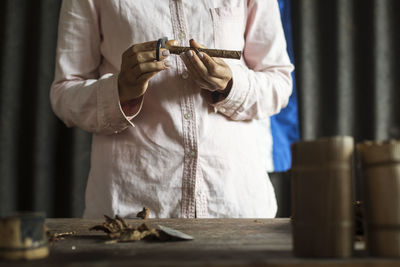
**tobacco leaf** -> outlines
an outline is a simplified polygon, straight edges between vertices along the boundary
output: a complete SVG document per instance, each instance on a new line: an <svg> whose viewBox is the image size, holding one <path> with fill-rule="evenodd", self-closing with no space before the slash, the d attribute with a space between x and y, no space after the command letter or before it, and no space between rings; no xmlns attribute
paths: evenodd
<svg viewBox="0 0 400 267"><path fill-rule="evenodd" d="M119 238L123 232L134 229L124 220L120 216L116 215L114 219L106 215L104 215L105 221L104 223L100 225L96 225L90 228L89 230L103 231L108 234L109 237L113 239Z"/></svg>
<svg viewBox="0 0 400 267"><path fill-rule="evenodd" d="M114 219L109 217L105 215L105 222L100 225L96 225L90 228L89 230L103 231L107 234L109 238L118 242L127 242L143 240L173 241L174 240L191 240L194 238L174 229L169 228L158 225L160 229L149 228L147 224L143 223L136 228L130 225L123 219L120 216L116 215Z"/></svg>
<svg viewBox="0 0 400 267"><path fill-rule="evenodd" d="M100 225L96 225L90 228L89 230L103 231L107 233L108 237L112 239L116 239L120 242L135 241L141 240L145 238L149 238L151 236L158 237L158 232L154 229L150 229L147 225L143 223L138 227L136 229L130 225L123 219L120 216L116 215L114 219L104 215L105 219L104 223Z"/></svg>
<svg viewBox="0 0 400 267"><path fill-rule="evenodd" d="M132 230L123 232L117 241L122 242L136 241L143 240L159 240L159 233L157 229L151 229L149 230L142 231L136 230Z"/></svg>
<svg viewBox="0 0 400 267"><path fill-rule="evenodd" d="M138 228L137 226L137 230L141 232L148 231L151 229L144 223L142 223Z"/></svg>
<svg viewBox="0 0 400 267"><path fill-rule="evenodd" d="M103 226L105 225L98 225L91 227L89 230L103 231L109 234L112 233L109 229L110 228Z"/></svg>
<svg viewBox="0 0 400 267"><path fill-rule="evenodd" d="M131 226L124 220L118 215L115 215L115 218L121 222L124 228L131 228Z"/></svg>

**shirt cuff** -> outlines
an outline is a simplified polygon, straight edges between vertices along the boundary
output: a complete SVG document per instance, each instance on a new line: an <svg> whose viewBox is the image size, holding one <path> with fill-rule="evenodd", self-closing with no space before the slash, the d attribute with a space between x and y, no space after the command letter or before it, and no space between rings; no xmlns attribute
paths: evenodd
<svg viewBox="0 0 400 267"><path fill-rule="evenodd" d="M232 87L230 92L224 100L211 104L214 108L214 112L219 112L231 118L235 118L238 113L243 112L242 106L249 92L249 81L246 73L240 65L227 62L227 63L231 69L232 73Z"/></svg>
<svg viewBox="0 0 400 267"><path fill-rule="evenodd" d="M143 95L138 98L122 102L121 104L121 108L124 114L127 118L128 120L132 120L133 118L137 116L141 109L143 104L144 95Z"/></svg>
<svg viewBox="0 0 400 267"><path fill-rule="evenodd" d="M119 100L118 87L118 75L110 74L105 74L99 79L103 81L99 88L97 96L98 106L99 107L98 118L99 122L107 129L111 132L117 133L122 131L130 126L136 127L130 120L137 115L140 110L142 104L140 104L140 108L134 116L127 117L124 112L122 108Z"/></svg>

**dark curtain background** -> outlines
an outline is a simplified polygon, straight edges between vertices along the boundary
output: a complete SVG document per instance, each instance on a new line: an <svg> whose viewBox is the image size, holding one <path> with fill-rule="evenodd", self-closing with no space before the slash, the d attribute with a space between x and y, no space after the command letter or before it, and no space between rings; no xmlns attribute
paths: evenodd
<svg viewBox="0 0 400 267"><path fill-rule="evenodd" d="M16 210L30 210L45 211L48 217L81 216L83 210L84 194L89 167L90 145L90 135L78 129L67 129L53 114L49 101L49 89L53 78L58 18L61 0L40 0L35 1L19 0L2 1L0 15L1 22L0 29L0 137L0 212L4 213Z"/></svg>
<svg viewBox="0 0 400 267"><path fill-rule="evenodd" d="M53 77L58 15L61 0L2 0L0 12L0 200L0 214L18 210L45 211L48 217L78 217L83 211L85 186L89 168L90 148L90 135L78 129L67 129L52 113L49 101L49 90ZM400 0L292 0L292 11L297 85L299 97L301 133L303 139L312 139L320 137L341 134L354 136L356 141L400 138L400 90L399 86L400 30L398 15L400 11ZM287 215L289 187L287 174L282 174L274 183L279 189L280 206L287 210L279 213Z"/></svg>

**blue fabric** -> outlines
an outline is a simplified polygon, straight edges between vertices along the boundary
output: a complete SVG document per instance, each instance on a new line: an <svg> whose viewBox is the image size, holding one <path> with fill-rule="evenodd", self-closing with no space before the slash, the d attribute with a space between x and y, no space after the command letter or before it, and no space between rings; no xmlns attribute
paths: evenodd
<svg viewBox="0 0 400 267"><path fill-rule="evenodd" d="M297 95L295 83L295 76L293 71L292 75L293 81L293 92L289 100L288 106L278 114L271 117L271 129L273 141L273 152L274 172L280 172L287 171L291 165L291 157L290 144L300 139L299 128L298 112ZM281 13L281 17L287 43L287 50L292 63L294 63L291 22L290 7L290 0L278 0Z"/></svg>

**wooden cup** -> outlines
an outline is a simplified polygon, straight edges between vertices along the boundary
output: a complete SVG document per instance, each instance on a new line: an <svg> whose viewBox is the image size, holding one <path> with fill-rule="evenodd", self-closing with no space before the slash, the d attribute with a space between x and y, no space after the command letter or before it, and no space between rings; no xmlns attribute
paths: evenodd
<svg viewBox="0 0 400 267"><path fill-rule="evenodd" d="M364 223L366 230L366 244L368 252L371 256L382 257L400 257L400 141L391 141L389 142L365 142L357 145L357 150L360 162L362 191L364 196Z"/></svg>
<svg viewBox="0 0 400 267"><path fill-rule="evenodd" d="M353 183L352 174L354 142L352 137L339 136L335 137L324 138L313 141L305 141L292 144L292 154L293 160L291 172L292 196L292 221L294 254L299 257L328 258L346 258L352 256L354 238L353 207Z"/></svg>

